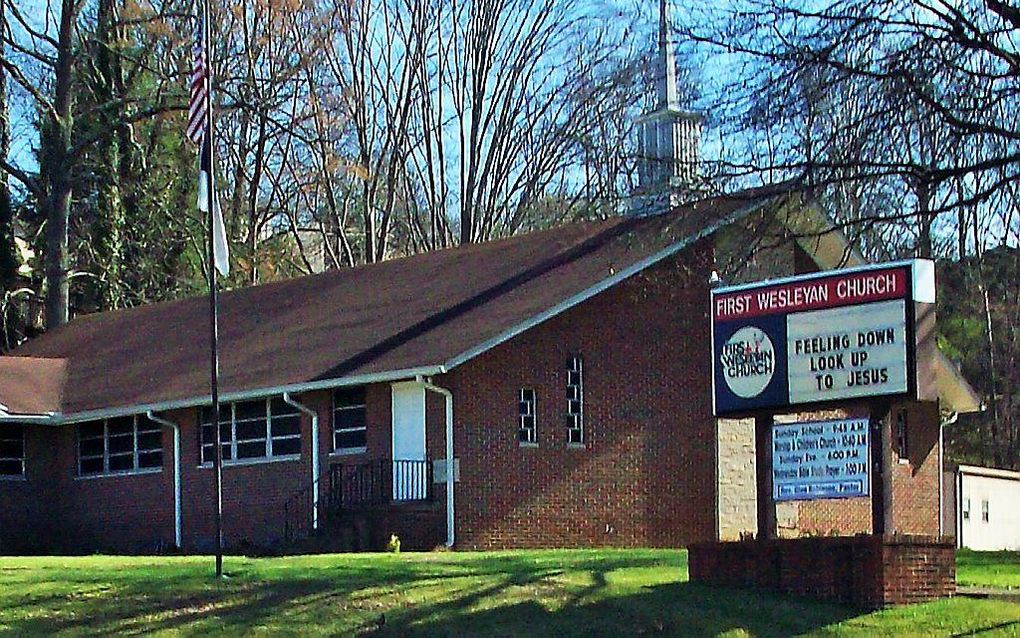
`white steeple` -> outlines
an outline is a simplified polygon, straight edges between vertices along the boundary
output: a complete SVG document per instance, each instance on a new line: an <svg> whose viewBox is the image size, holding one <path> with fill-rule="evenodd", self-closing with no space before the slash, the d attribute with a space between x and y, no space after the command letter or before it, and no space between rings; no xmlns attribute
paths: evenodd
<svg viewBox="0 0 1020 638"><path fill-rule="evenodd" d="M676 61L674 49L670 36L669 3L665 0L660 0L659 38L658 43L656 78L657 98L656 109L661 110L666 108L679 110L678 84L676 74Z"/></svg>
<svg viewBox="0 0 1020 638"><path fill-rule="evenodd" d="M655 59L656 99L654 109L640 117L636 123L638 139L638 185L633 204L634 213L653 213L677 205L699 189L700 137L703 118L700 114L682 110L680 104L675 52L671 37L669 1L659 0L659 21L657 53Z"/></svg>

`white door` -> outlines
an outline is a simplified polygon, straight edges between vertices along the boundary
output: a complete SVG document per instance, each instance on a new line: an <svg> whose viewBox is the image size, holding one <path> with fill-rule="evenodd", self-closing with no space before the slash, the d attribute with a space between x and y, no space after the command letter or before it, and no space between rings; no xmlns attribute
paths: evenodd
<svg viewBox="0 0 1020 638"><path fill-rule="evenodd" d="M425 436L425 389L422 384L413 382L391 384L392 407L393 499L398 501L405 500L420 500L426 498L428 487Z"/></svg>

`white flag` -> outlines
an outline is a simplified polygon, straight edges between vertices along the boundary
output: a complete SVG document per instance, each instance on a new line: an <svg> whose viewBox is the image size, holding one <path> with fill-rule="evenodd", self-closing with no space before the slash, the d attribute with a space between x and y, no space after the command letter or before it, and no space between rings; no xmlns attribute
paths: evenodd
<svg viewBox="0 0 1020 638"><path fill-rule="evenodd" d="M212 195L214 211L212 216L213 220L211 232L213 233L214 260L217 271L224 277L229 276L229 249L225 227L217 195L214 188ZM198 206L200 211L208 213L209 189L212 184L212 161L211 146L208 135L203 136L198 189Z"/></svg>

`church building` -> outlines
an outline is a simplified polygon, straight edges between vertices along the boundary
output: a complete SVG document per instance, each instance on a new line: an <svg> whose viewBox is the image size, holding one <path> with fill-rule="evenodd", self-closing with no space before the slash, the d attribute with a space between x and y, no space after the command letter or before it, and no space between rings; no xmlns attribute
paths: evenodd
<svg viewBox="0 0 1020 638"><path fill-rule="evenodd" d="M680 110L666 11L662 4L657 107L639 121L642 168L631 214L605 221L574 223L543 231L222 293L220 299L221 423L211 422L207 298L193 298L80 317L0 357L0 551L209 551L214 545L214 427L222 433L225 540L235 550L374 549L395 533L407 548L487 549L532 547L675 546L754 533L754 436L746 423L712 418L709 295L714 278L743 281L828 269L861 260L807 194L791 183L713 196L697 187L699 115ZM940 413L977 410L977 398L946 359L937 361L939 403L905 402L891 412L904 434L895 488L910 493L891 523L901 531L939 534ZM869 526L867 499L835 505L792 506L778 515L784 533L853 533Z"/></svg>

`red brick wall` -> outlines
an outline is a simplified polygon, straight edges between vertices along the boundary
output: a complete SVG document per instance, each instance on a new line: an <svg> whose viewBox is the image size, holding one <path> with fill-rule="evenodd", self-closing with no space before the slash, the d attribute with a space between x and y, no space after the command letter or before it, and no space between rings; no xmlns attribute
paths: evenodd
<svg viewBox="0 0 1020 638"><path fill-rule="evenodd" d="M173 491L173 436L170 427L163 430L164 465L160 471L140 474L81 478L77 476L76 426L28 426L26 435L27 463L25 480L0 480L0 552L47 551L72 552L106 551L150 552L171 547L175 537ZM311 519L311 418L302 416L303 455L298 459L223 466L223 537L228 548L267 547L282 540L287 522L308 527ZM182 542L187 551L210 551L215 545L215 476L211 467L200 466L197 409L181 409L161 415L181 426ZM329 465L391 456L390 429L391 402L389 384L378 384L367 387L367 451L363 454L332 456L330 391L311 392L294 397L319 414L320 488L323 499L328 488ZM428 395L428 454L435 459L444 455L445 407L441 397ZM446 532L436 533L436 516L429 513L413 517L422 521L423 534L401 528L413 547L430 546ZM285 503L290 517L285 517Z"/></svg>
<svg viewBox="0 0 1020 638"><path fill-rule="evenodd" d="M908 433L908 459L901 459L895 454L892 468L892 522L890 529L897 533L933 536L938 535L939 495L939 455L938 442L939 416L937 404L912 402L893 406L892 414L901 408L906 410ZM871 497L851 499L811 501L799 504L799 530L804 533L826 535L834 533L848 535L871 532L872 526Z"/></svg>
<svg viewBox="0 0 1020 638"><path fill-rule="evenodd" d="M25 426L25 442L27 458L26 473L22 478L0 478L0 553L28 552L42 550L57 536L57 520L59 513L51 498L51 493L47 488L50 481L49 470L56 465L56 452L48 439L54 430L45 426Z"/></svg>
<svg viewBox="0 0 1020 638"><path fill-rule="evenodd" d="M939 524L938 512L939 502L939 414L937 402L906 404L908 431L908 459L896 459L893 468L893 527L896 533L908 534L937 535Z"/></svg>
<svg viewBox="0 0 1020 638"><path fill-rule="evenodd" d="M671 259L518 336L458 368L441 381L456 391L456 446L462 472L456 495L458 547L473 549L605 545L628 546L678 546L715 537L715 429L711 414L708 363L707 278L710 248L706 243L678 259ZM567 446L565 387L567 357L579 353L584 359L585 447L578 449ZM538 447L522 447L517 440L519 391L526 386L537 392Z"/></svg>
<svg viewBox="0 0 1020 638"><path fill-rule="evenodd" d="M138 475L78 478L76 461L76 427L26 426L26 471L25 480L0 480L0 551L153 551L172 544L174 537L172 499L172 455L164 453L165 470ZM172 438L164 433L164 450L172 449Z"/></svg>
<svg viewBox="0 0 1020 638"><path fill-rule="evenodd" d="M298 460L264 462L242 465L225 464L222 470L223 482L223 526L224 542L228 547L239 548L268 546L284 537L284 503L311 482L310 439L310 418L302 417L302 457ZM168 417L180 423L182 444L181 464L183 543L186 550L211 551L215 546L215 473L210 465L200 466L199 434L197 422L198 410L190 409L176 412ZM294 397L315 410L317 395Z"/></svg>
<svg viewBox="0 0 1020 638"><path fill-rule="evenodd" d="M748 587L854 604L866 608L879 608L892 605L917 603L952 596L955 592L955 548L953 543L926 537L902 537L894 539L869 536L835 538L816 538L698 544L690 547L689 568L691 582L729 586Z"/></svg>
<svg viewBox="0 0 1020 638"><path fill-rule="evenodd" d="M50 492L58 496L61 510L60 524L65 542L58 545L67 550L152 552L172 545L174 540L172 435L165 427L163 433L163 467L159 472L114 476L78 477L76 449L77 425L54 429L50 441L58 448L59 462L53 469L55 482Z"/></svg>

